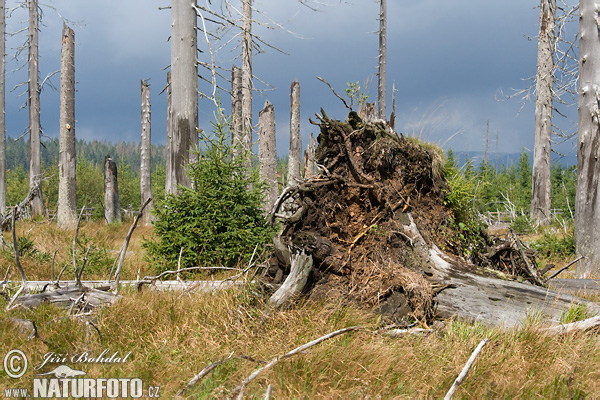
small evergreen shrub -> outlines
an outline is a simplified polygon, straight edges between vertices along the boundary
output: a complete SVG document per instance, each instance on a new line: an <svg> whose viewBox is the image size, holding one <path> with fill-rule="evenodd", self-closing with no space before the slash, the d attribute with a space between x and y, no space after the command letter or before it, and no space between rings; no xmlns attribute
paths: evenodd
<svg viewBox="0 0 600 400"><path fill-rule="evenodd" d="M247 262L258 244L259 253L264 244L270 241L274 231L266 222L262 207L264 185L260 182L257 171L247 171L243 160L232 158L232 149L225 141L229 136L226 122L220 118L213 125L215 136L204 138L205 150L200 153L198 161L189 165L188 171L193 183L193 188L180 187L177 194L167 194L164 201L159 201L154 210L154 226L155 238L144 242L148 257L155 263L158 272L176 268L181 250L181 267L204 266L233 266L240 262Z"/></svg>

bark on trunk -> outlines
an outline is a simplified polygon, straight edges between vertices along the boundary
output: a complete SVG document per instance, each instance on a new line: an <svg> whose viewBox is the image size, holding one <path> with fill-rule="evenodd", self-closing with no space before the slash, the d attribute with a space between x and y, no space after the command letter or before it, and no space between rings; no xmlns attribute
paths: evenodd
<svg viewBox="0 0 600 400"><path fill-rule="evenodd" d="M308 179L317 175L318 171L315 158L316 144L316 140L311 132L309 139L309 143L307 147L307 159L305 171L305 179Z"/></svg>
<svg viewBox="0 0 600 400"><path fill-rule="evenodd" d="M196 13L189 0L173 0L171 8L172 16L171 51L171 69L172 111L171 116L172 134L170 162L167 166L167 181L171 184L167 188L167 193L176 193L178 184L190 187L192 183L186 172L185 165L196 158L192 149L196 149L198 144L198 137L196 129L198 125L198 87L197 54Z"/></svg>
<svg viewBox="0 0 600 400"><path fill-rule="evenodd" d="M386 4L387 0L380 0L380 19L379 42L379 62L378 85L378 114L380 119L386 120L386 47L387 49L386 39L387 35L386 30Z"/></svg>
<svg viewBox="0 0 600 400"><path fill-rule="evenodd" d="M6 206L6 139L5 135L6 131L5 122L5 33L6 29L5 10L5 0L1 0L0 3L0 83L0 213L4 214Z"/></svg>
<svg viewBox="0 0 600 400"><path fill-rule="evenodd" d="M109 155L106 155L104 163L104 211L105 219L108 224L115 222L121 222L121 213L119 195L118 191L117 168L116 164Z"/></svg>
<svg viewBox="0 0 600 400"><path fill-rule="evenodd" d="M248 171L252 168L251 154L252 150L252 0L243 0L243 18L242 41L242 98L243 146L247 159L246 163Z"/></svg>
<svg viewBox="0 0 600 400"><path fill-rule="evenodd" d="M38 0L28 0L29 16L29 25L28 29L29 45L29 79L28 83L29 105L30 150L30 189L34 187L41 176L41 164L40 141L41 126L40 117L40 92L38 75L39 71L38 60L39 62L38 49L38 29L39 23L38 4ZM43 214L43 205L41 185L36 191L31 202L32 215L34 216Z"/></svg>
<svg viewBox="0 0 600 400"><path fill-rule="evenodd" d="M72 227L77 223L76 198L76 159L75 136L75 86L74 31L65 24L63 26L61 61L60 111L60 132L59 155L59 185L57 211L57 223L59 227Z"/></svg>
<svg viewBox="0 0 600 400"><path fill-rule="evenodd" d="M540 9L540 19L536 84L535 126L534 131L535 141L533 159L532 190L532 197L530 214L532 219L542 225L548 225L551 221L551 192L550 169L552 123L553 80L556 0L541 0Z"/></svg>
<svg viewBox="0 0 600 400"><path fill-rule="evenodd" d="M242 107L242 73L240 68L234 65L232 68L232 113L231 117L232 131L232 145L234 158L240 158L243 154L243 130Z"/></svg>
<svg viewBox="0 0 600 400"><path fill-rule="evenodd" d="M166 170L168 172L171 164L172 130L172 101L171 78L171 73L169 70L167 73L167 85L166 89L167 103L166 128ZM169 188L173 185L172 180L172 175L167 172L165 180L165 193L169 193Z"/></svg>
<svg viewBox="0 0 600 400"><path fill-rule="evenodd" d="M291 107L290 114L290 140L288 164L288 177L287 175L288 184L295 185L300 179L300 117L300 84L296 79L291 86L291 90L290 103Z"/></svg>
<svg viewBox="0 0 600 400"><path fill-rule="evenodd" d="M273 104L266 100L264 108L259 114L259 154L260 166L259 168L261 180L267 184L264 208L266 212L270 212L278 196L277 165L276 142L275 116Z"/></svg>
<svg viewBox="0 0 600 400"><path fill-rule="evenodd" d="M151 115L150 92L150 85L142 79L141 84L141 132L140 155L141 164L140 165L140 182L141 204L145 204L147 200L152 198L151 177ZM152 200L144 209L142 213L142 223L148 226L151 222L151 212L153 205Z"/></svg>
<svg viewBox="0 0 600 400"><path fill-rule="evenodd" d="M580 22L579 39L580 47L579 80L580 84L579 97L578 159L578 176L576 196L575 229L576 251L578 256L586 257L578 263L576 270L577 278L587 278L600 272L600 157L600 110L599 106L600 94L600 34L598 28L598 13L596 2L591 0L581 0L579 8L580 12Z"/></svg>

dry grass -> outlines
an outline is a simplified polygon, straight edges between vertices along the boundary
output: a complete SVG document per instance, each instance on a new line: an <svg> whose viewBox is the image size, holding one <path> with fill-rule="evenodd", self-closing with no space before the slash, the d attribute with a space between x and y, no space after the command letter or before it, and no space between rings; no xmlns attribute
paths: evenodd
<svg viewBox="0 0 600 400"><path fill-rule="evenodd" d="M224 397L260 364L235 356L248 356L258 360L269 360L326 333L348 326L363 325L365 329L335 338L290 359L284 360L251 384L246 392L251 396L262 396L268 384L272 384L276 398L418 398L443 396L480 340L485 337L491 338L459 392L457 396L502 398L525 397L562 398L600 395L600 343L597 332L553 337L540 336L534 320L519 330L490 330L481 326L454 321L433 336L390 339L374 332L380 323L372 314L342 305L306 302L293 309L269 314L259 296L246 289L209 294L189 295L178 293L159 293L147 291L127 294L121 301L100 313L97 323L103 338L92 332L87 343L85 324L64 318L64 311L51 308L12 311L11 315L36 321L40 334L49 345L36 340L30 341L16 332L4 313L0 314L1 355L13 348L21 348L36 366L46 352L70 353L86 351L96 355L106 348L125 354L132 351L131 361L121 365L90 365L84 367L90 377L140 377L149 385L160 385L163 398L170 398L206 365L233 354L233 358L219 367L186 394L191 398ZM14 387L17 383L0 373L0 387ZM33 376L28 372L21 380L25 386Z"/></svg>
<svg viewBox="0 0 600 400"><path fill-rule="evenodd" d="M6 300L0 299L0 357L15 347L28 354L32 367L39 365L44 354L51 352L73 355L85 351L98 356L105 348L123 355L131 352L130 362L122 364L69 365L87 371L87 377L139 377L148 385L160 385L162 398L172 398L197 373L210 363L234 355L186 393L189 398L223 398L262 363L241 357L246 355L254 360L270 360L327 333L349 326L362 325L364 329L339 336L279 363L250 384L246 392L249 397L262 397L268 385L273 385L274 398L440 398L445 394L480 340L486 337L490 339L456 396L467 398L564 398L600 396L600 343L598 331L554 337L540 336L535 314L525 321L523 328L510 330L492 329L451 320L433 336L391 339L376 331L382 322L371 313L341 304L304 302L291 309L272 313L265 304L266 295L257 288L244 288L207 294L160 293L148 291L126 292L121 300L109 308L101 310L95 321L102 337L82 322L65 317L65 310L47 306L32 310L17 309L5 312ZM52 253L58 246L61 263L70 261L69 250L73 232L65 234L49 225L39 224L29 234L39 252ZM129 225L111 226L90 222L82 226L81 235L101 249L119 250ZM139 237L152 234L148 228L137 228L125 265L125 277L134 278L139 267L143 274L152 271L144 259ZM24 261L30 279L48 279L50 260L36 262L36 255L27 255ZM11 321L14 316L35 321L45 343L18 332ZM33 375L31 366L23 378L15 381L0 370L0 390L9 387L30 387ZM105 278L108 272L91 264L85 278ZM13 261L9 253L1 254L2 265ZM19 226L20 235L32 225L22 222Z"/></svg>

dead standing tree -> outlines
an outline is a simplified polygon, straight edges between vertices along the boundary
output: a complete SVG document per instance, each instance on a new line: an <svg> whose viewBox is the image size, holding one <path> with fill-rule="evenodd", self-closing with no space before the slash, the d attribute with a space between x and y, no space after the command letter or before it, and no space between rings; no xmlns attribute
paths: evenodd
<svg viewBox="0 0 600 400"><path fill-rule="evenodd" d="M259 114L259 155L260 165L259 169L261 180L267 184L265 196L265 201L264 208L267 213L271 210L279 194L277 176L277 163L276 140L275 117L274 107L272 103L266 100L263 110Z"/></svg>
<svg viewBox="0 0 600 400"><path fill-rule="evenodd" d="M380 0L380 19L379 42L379 62L378 85L378 114L380 119L386 120L386 54L387 48L386 39L387 35L386 30L386 21L387 15L386 7L387 0Z"/></svg>
<svg viewBox="0 0 600 400"><path fill-rule="evenodd" d="M242 36L242 73L241 84L242 100L241 104L242 110L243 147L246 154L248 172L252 166L250 155L252 151L252 58L252 0L243 0L243 8L242 15L243 19Z"/></svg>
<svg viewBox="0 0 600 400"><path fill-rule="evenodd" d="M590 0L580 0L580 25L579 34L580 38L579 101L578 157L578 174L575 209L575 237L577 254L586 257L577 264L576 274L578 278L586 278L593 274L600 272L600 121L600 36L598 30L598 12L596 1Z"/></svg>
<svg viewBox="0 0 600 400"><path fill-rule="evenodd" d="M1 0L0 3L0 83L0 212L2 215L5 211L6 203L6 138L5 115L5 92L6 88L5 81L5 48L6 26L6 21L5 17L6 13L6 4L5 0Z"/></svg>
<svg viewBox="0 0 600 400"><path fill-rule="evenodd" d="M60 116L59 169L59 180L57 214L57 223L59 227L73 227L77 222L76 199L76 159L75 136L75 81L74 48L74 31L64 23L62 38L61 67L60 106Z"/></svg>
<svg viewBox="0 0 600 400"><path fill-rule="evenodd" d="M195 160L194 154L198 144L197 128L198 124L198 88L197 47L197 20L195 8L195 1L183 0L173 0L171 8L172 21L171 44L171 104L172 108L170 117L172 126L169 161L166 171L166 185L167 193L176 193L178 185L191 186L191 182L185 170L185 165Z"/></svg>
<svg viewBox="0 0 600 400"><path fill-rule="evenodd" d="M535 139L533 161L531 215L532 220L542 225L548 225L551 221L551 193L550 170L552 127L553 95L554 77L553 73L554 67L555 22L556 14L556 0L541 0L540 9L540 24L539 31L536 85L535 121L534 135Z"/></svg>
<svg viewBox="0 0 600 400"><path fill-rule="evenodd" d="M152 198L151 177L151 115L150 92L150 85L142 79L141 84L141 121L140 166L140 182L141 204L145 204L147 200ZM151 217L152 201L148 206L143 209L142 222L148 226L151 222Z"/></svg>
<svg viewBox="0 0 600 400"><path fill-rule="evenodd" d="M290 105L290 144L289 149L288 172L287 180L289 185L296 185L299 181L301 177L300 172L300 152L301 148L300 141L300 83L296 80L291 84Z"/></svg>
<svg viewBox="0 0 600 400"><path fill-rule="evenodd" d="M121 222L121 214L119 194L118 190L117 169L116 164L109 155L106 155L104 163L104 214L106 223Z"/></svg>
<svg viewBox="0 0 600 400"><path fill-rule="evenodd" d="M40 101L39 68L38 35L39 23L38 0L27 0L29 12L28 40L29 52L28 65L29 71L28 90L30 145L30 190L35 187L35 181L41 177L41 163L40 140L41 129L40 114ZM40 186L34 194L31 204L32 213L34 216L43 214L43 205L41 188Z"/></svg>
<svg viewBox="0 0 600 400"><path fill-rule="evenodd" d="M231 117L232 133L232 140L233 154L235 158L240 158L243 153L243 146L242 142L243 130L242 105L242 96L241 92L242 82L242 78L241 69L234 65L232 68L232 74L231 81L232 87L231 91L232 103L232 113Z"/></svg>

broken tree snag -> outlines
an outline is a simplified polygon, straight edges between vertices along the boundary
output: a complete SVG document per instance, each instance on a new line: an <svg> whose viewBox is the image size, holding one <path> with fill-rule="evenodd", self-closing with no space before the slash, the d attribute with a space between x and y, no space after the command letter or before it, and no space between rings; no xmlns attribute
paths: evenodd
<svg viewBox="0 0 600 400"><path fill-rule="evenodd" d="M269 304L273 307L278 308L284 306L286 303L299 297L307 282L308 278L313 266L313 260L311 256L301 253L291 255L291 267L290 272L286 279L279 289L270 297Z"/></svg>
<svg viewBox="0 0 600 400"><path fill-rule="evenodd" d="M117 168L116 164L108 154L104 161L104 214L106 223L121 222L121 215L119 195L118 191Z"/></svg>
<svg viewBox="0 0 600 400"><path fill-rule="evenodd" d="M242 108L242 74L241 69L235 65L232 68L232 76L231 80L232 86L231 96L232 106L232 113L231 117L232 121L232 141L233 155L235 159L239 159L243 153L243 131Z"/></svg>
<svg viewBox="0 0 600 400"><path fill-rule="evenodd" d="M288 172L287 180L289 185L296 185L300 179L300 152L301 148L300 143L300 83L295 79L291 85L290 106L290 144L289 149Z"/></svg>
<svg viewBox="0 0 600 400"><path fill-rule="evenodd" d="M268 213L272 208L278 196L279 191L277 177L277 161L275 119L275 113L273 104L266 99L264 107L259 114L259 125L258 129L259 141L259 171L261 180L267 185L265 192L264 210Z"/></svg>
<svg viewBox="0 0 600 400"><path fill-rule="evenodd" d="M60 112L60 119L59 168L59 181L57 211L57 226L62 227L72 228L75 224L77 219L76 202L76 159L75 136L75 84L74 31L65 24L63 26L63 36L61 56Z"/></svg>
<svg viewBox="0 0 600 400"><path fill-rule="evenodd" d="M141 204L144 204L147 200L152 198L151 177L151 118L150 87L148 82L141 80L141 131L140 154L140 182ZM153 207L151 201L149 205L143 212L142 221L144 225L150 225L152 217L151 211Z"/></svg>
<svg viewBox="0 0 600 400"><path fill-rule="evenodd" d="M320 129L315 158L322 172L295 186L285 189L273 208L271 222L280 221L283 229L266 278L279 282L289 269L282 248L290 247L313 258L313 267L304 294L317 299L340 298L379 313L401 328L407 328L409 318L427 322L436 317L446 318L452 316L481 321L485 324L511 326L520 324L531 310L541 310L549 320L558 322L562 313L570 308L573 302L586 304L589 309L600 310L598 305L566 295L561 295L538 286L498 278L504 267L490 273L504 262L507 255L515 276L540 284L540 277L527 251L514 238L506 237L510 244L494 243L483 233L476 243L480 267L468 263L462 256L466 250L476 248L460 239L461 231L453 221L455 216L444 200L449 187L442 171L443 162L442 153L431 146L424 147L393 132L384 121L366 122L352 111L345 122L330 119L322 109L316 124ZM291 215L278 212L283 202L293 203L297 212Z"/></svg>

